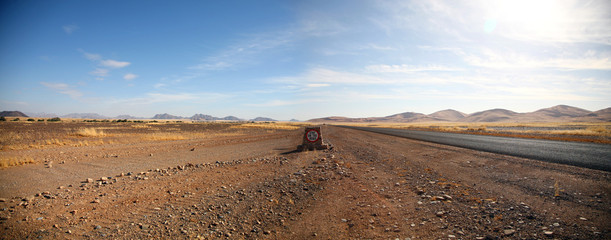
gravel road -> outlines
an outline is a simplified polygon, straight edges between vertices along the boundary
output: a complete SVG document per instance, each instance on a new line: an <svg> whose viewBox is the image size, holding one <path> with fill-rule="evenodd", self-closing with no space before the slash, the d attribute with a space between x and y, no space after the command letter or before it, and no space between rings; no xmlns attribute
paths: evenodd
<svg viewBox="0 0 611 240"><path fill-rule="evenodd" d="M476 135L452 133L419 131L401 129L358 127L353 127L345 126L345 127L390 135L454 146L489 152L521 157L594 169L607 171L611 171L611 146L607 144L553 141L549 140L530 139Z"/></svg>

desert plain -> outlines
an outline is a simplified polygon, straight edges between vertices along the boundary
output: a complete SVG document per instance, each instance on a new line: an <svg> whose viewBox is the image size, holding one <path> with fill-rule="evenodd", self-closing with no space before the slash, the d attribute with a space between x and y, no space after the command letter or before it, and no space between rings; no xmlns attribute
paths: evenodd
<svg viewBox="0 0 611 240"><path fill-rule="evenodd" d="M326 150L298 152L305 126L313 123L194 122L188 121L89 122L63 119L57 122L39 121L0 121L0 239L285 239L611 239L611 177L608 172L472 150L344 128L333 125L322 125L323 140L332 147ZM479 126L475 125L393 126L400 128L419 128L423 130L456 131L475 134L509 134L569 141L608 142L608 124L602 123L597 125L580 124L587 133L550 133L547 126ZM547 132L528 132L542 129Z"/></svg>

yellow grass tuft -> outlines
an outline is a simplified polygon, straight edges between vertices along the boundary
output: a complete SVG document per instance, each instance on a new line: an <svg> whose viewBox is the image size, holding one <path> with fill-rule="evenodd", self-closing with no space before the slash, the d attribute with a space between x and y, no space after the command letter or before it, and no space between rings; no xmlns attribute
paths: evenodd
<svg viewBox="0 0 611 240"><path fill-rule="evenodd" d="M279 123L273 122L275 123L246 123L232 126L231 128L242 128L240 129L248 128L263 129L284 130L293 130L300 129L305 124L289 123Z"/></svg>
<svg viewBox="0 0 611 240"><path fill-rule="evenodd" d="M30 157L0 157L0 168L4 168L12 166L16 166L28 164L36 162Z"/></svg>
<svg viewBox="0 0 611 240"><path fill-rule="evenodd" d="M130 126L133 128L138 129L151 128L151 126L147 124L134 124Z"/></svg>
<svg viewBox="0 0 611 240"><path fill-rule="evenodd" d="M102 137L106 135L102 130L99 130L95 128L81 128L76 131L75 135L83 137Z"/></svg>
<svg viewBox="0 0 611 240"><path fill-rule="evenodd" d="M183 140L188 138L182 134L176 133L149 133L151 134L146 134L141 136L142 140L154 141L158 141L177 140Z"/></svg>

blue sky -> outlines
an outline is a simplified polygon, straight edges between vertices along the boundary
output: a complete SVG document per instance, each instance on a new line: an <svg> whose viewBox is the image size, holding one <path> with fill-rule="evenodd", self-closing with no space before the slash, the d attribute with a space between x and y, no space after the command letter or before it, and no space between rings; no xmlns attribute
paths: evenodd
<svg viewBox="0 0 611 240"><path fill-rule="evenodd" d="M403 1L56 1L2 1L0 8L0 109L63 114L78 112L93 112L109 116L126 114L147 118L159 112L187 116L199 113L222 117L232 115L247 119L262 116L288 120L333 116L361 117L382 116L409 111L428 113L450 108L469 113L494 108L504 108L520 112L527 112L560 104L566 104L592 110L611 107L611 3L607 1Z"/></svg>

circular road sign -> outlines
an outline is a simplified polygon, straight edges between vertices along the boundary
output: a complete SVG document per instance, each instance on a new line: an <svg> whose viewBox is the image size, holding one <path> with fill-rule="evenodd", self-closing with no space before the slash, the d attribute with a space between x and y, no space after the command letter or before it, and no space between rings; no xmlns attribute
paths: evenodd
<svg viewBox="0 0 611 240"><path fill-rule="evenodd" d="M310 129L306 134L306 139L310 142L315 142L319 140L320 136L319 132L314 129Z"/></svg>

